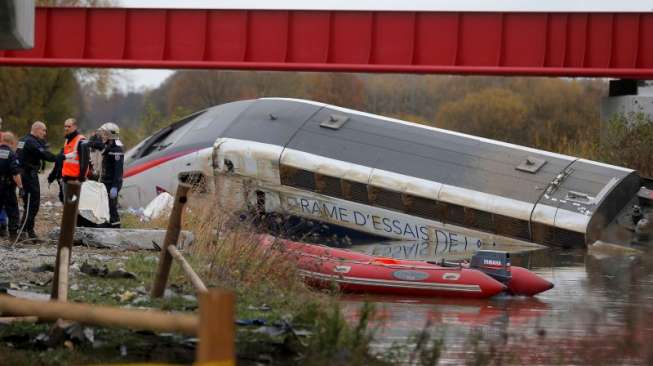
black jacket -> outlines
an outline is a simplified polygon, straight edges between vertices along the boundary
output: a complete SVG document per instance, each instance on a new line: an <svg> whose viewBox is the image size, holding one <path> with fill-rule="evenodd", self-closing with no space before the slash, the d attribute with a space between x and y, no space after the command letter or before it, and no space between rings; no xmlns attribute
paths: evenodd
<svg viewBox="0 0 653 366"><path fill-rule="evenodd" d="M109 140L105 145L105 147L102 153L103 158L102 161L102 167L101 182L110 186L120 189L122 185L124 158L124 151L121 143L117 144L115 140Z"/></svg>
<svg viewBox="0 0 653 366"><path fill-rule="evenodd" d="M56 160L56 156L49 151L47 149L46 143L42 140L30 134L29 134L20 139L17 149L17 153L18 159L25 173L38 172L41 168L43 160L53 162Z"/></svg>
<svg viewBox="0 0 653 366"><path fill-rule="evenodd" d="M0 145L0 185L5 186L11 186L15 185L12 177L21 173L19 162L15 153L11 150L9 146L2 144L4 145Z"/></svg>

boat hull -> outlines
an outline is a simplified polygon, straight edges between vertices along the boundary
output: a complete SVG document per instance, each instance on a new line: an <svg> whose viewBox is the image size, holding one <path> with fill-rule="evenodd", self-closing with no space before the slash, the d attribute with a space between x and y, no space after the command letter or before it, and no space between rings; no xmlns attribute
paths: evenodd
<svg viewBox="0 0 653 366"><path fill-rule="evenodd" d="M286 254L296 262L301 274L309 285L321 288L337 287L344 292L387 294L410 296L428 296L470 298L487 298L498 294L508 289L505 285L478 270L459 267L445 267L417 261L405 261L376 257L347 250L277 239L267 236L260 241L263 245L270 246L274 243L274 247Z"/></svg>

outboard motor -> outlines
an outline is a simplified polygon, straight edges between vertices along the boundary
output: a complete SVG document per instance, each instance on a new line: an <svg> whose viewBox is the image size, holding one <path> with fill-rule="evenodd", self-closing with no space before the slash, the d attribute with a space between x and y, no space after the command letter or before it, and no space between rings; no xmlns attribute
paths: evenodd
<svg viewBox="0 0 653 366"><path fill-rule="evenodd" d="M489 250L479 250L471 258L470 268L476 269L481 271L495 279L505 284L510 282L512 277L511 270L510 254L506 252Z"/></svg>

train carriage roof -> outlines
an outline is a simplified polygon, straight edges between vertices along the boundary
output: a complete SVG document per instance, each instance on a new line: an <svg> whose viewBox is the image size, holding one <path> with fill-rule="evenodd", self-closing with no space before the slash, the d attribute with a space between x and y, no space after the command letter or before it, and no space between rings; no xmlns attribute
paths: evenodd
<svg viewBox="0 0 653 366"><path fill-rule="evenodd" d="M576 158L463 134L419 125L315 102L293 99L271 98L258 100L237 117L225 133L225 137L247 139L284 146L288 148L343 161L375 168L526 202L535 203L542 197L547 186L565 169L570 168L573 173L565 184L566 191L580 192L596 197L612 178L620 180L633 171L625 169L591 162L579 163ZM517 167L534 158L543 161L544 165L534 173L518 170ZM333 117L349 119L338 129L323 128L319 125Z"/></svg>
<svg viewBox="0 0 653 366"><path fill-rule="evenodd" d="M343 161L434 181L453 186L532 203L536 203L543 195L546 188L560 173L569 167L574 173L565 185L567 191L581 192L595 197L613 177L620 180L633 171L625 169L591 162L579 163L576 158L487 139L419 125L315 102L290 99L273 98L257 100L235 120L224 136L280 145L292 149ZM545 162L534 174L516 168L534 158ZM339 129L324 128L319 125L331 118L349 118Z"/></svg>

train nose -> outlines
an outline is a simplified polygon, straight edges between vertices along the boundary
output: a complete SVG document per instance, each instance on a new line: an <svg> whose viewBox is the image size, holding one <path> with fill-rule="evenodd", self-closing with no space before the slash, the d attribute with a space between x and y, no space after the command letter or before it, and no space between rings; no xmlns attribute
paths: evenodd
<svg viewBox="0 0 653 366"><path fill-rule="evenodd" d="M514 295L531 296L535 295L553 288L554 284L548 281L534 273L524 268L516 266L512 266L511 269L512 278L508 284L508 291Z"/></svg>

